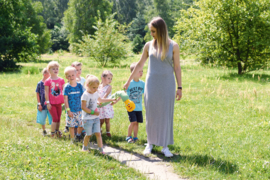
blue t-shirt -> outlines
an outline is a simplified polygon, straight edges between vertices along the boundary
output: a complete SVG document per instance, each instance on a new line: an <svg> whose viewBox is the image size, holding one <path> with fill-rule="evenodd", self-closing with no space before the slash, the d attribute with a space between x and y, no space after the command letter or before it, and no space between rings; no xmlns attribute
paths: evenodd
<svg viewBox="0 0 270 180"><path fill-rule="evenodd" d="M142 111L142 95L144 92L145 83L141 80L140 80L137 82L133 80L130 83L130 84L127 90L127 93L131 101L133 101L135 103L136 107L134 110L135 111Z"/></svg>
<svg viewBox="0 0 270 180"><path fill-rule="evenodd" d="M64 96L68 96L68 100L69 106L71 112L75 112L82 111L81 106L81 97L84 91L83 90L83 86L79 83L78 82L76 87L72 87L69 83L65 86L64 92Z"/></svg>
<svg viewBox="0 0 270 180"><path fill-rule="evenodd" d="M42 80L38 82L36 89L36 93L39 93L40 101L42 108L42 110L47 110L47 106L45 104L45 91L44 82L42 82Z"/></svg>

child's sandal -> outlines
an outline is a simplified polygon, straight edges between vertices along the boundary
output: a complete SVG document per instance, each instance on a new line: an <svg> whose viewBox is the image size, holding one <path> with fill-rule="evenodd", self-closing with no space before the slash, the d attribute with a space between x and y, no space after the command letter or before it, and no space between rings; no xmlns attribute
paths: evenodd
<svg viewBox="0 0 270 180"><path fill-rule="evenodd" d="M131 136L127 136L129 137L126 137L126 141L129 143L133 143L133 140Z"/></svg>
<svg viewBox="0 0 270 180"><path fill-rule="evenodd" d="M139 139L136 137L133 138L134 143L138 141Z"/></svg>

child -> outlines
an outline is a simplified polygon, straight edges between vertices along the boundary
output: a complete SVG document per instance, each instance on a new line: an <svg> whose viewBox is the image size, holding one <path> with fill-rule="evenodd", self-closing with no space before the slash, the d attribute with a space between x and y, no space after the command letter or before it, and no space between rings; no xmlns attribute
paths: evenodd
<svg viewBox="0 0 270 180"><path fill-rule="evenodd" d="M73 143L75 139L74 136L74 129L77 125L78 127L78 133L76 136L76 140L80 142L81 136L82 127L82 123L81 110L82 112L81 105L81 97L83 93L83 86L79 83L76 82L76 68L70 66L66 68L64 72L67 79L69 83L65 86L64 93L64 99L66 110L66 126L70 128L69 129L70 134L72 143Z"/></svg>
<svg viewBox="0 0 270 180"><path fill-rule="evenodd" d="M106 70L104 71L103 72L101 78L102 79L101 84L100 84L98 89L99 97L106 98L110 97L111 96L112 88L110 84L112 80L113 76L113 75L110 71ZM99 113L100 123L100 129L102 129L102 125L103 125L105 121L106 124L106 135L109 137L111 137L110 130L110 119L113 118L114 114L114 112L112 107L113 106L109 104L105 106L100 108L99 109L100 115ZM102 133L102 130L101 131Z"/></svg>
<svg viewBox="0 0 270 180"><path fill-rule="evenodd" d="M83 123L83 127L86 133L86 135L84 139L82 151L88 151L88 143L90 139L91 135L95 133L97 140L99 151L104 154L103 149L102 139L100 131L100 127L99 112L95 109L97 109L97 101L102 102L108 102L116 100L114 99L106 99L100 98L97 91L99 86L99 81L97 77L92 75L87 75L85 86L86 90L83 94L81 98L82 104L82 111L83 109L82 115Z"/></svg>
<svg viewBox="0 0 270 180"><path fill-rule="evenodd" d="M134 75L134 77L129 86L127 90L127 93L131 101L132 101L135 103L136 107L133 112L128 112L129 120L130 120L130 124L128 128L128 137L127 135L126 140L129 144L130 143L138 141L137 134L138 136L139 123L143 123L142 106L142 95L144 92L145 83L141 80L139 79L142 77L143 73L143 69L141 69L138 74ZM130 67L131 74L137 63L132 63ZM132 130L134 134L133 140L131 134L132 134Z"/></svg>
<svg viewBox="0 0 270 180"><path fill-rule="evenodd" d="M47 133L45 129L46 119L48 115L48 119L50 126L52 122L52 118L48 110L46 105L45 104L45 99L44 84L45 80L51 76L45 67L42 72L43 76L43 78L42 80L38 82L36 89L37 97L38 106L37 117L37 123L41 124L43 131L43 133L44 137Z"/></svg>
<svg viewBox="0 0 270 180"><path fill-rule="evenodd" d="M47 79L44 84L45 86L45 96L47 107L52 117L51 134L53 138L55 134L59 137L61 137L61 133L59 130L61 117L62 109L62 105L64 102L63 90L63 86L65 83L64 79L58 77L59 68L59 64L55 61L52 61L48 64L47 69L50 74L50 78Z"/></svg>
<svg viewBox="0 0 270 180"><path fill-rule="evenodd" d="M85 80L85 78L81 77L82 69L82 63L75 61L77 62L73 62L71 66L76 68L77 73L76 77L76 81L80 83L84 86Z"/></svg>

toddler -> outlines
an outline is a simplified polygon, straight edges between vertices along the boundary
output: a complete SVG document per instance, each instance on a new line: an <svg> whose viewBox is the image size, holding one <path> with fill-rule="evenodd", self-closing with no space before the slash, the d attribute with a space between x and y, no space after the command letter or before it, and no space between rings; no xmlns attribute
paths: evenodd
<svg viewBox="0 0 270 180"><path fill-rule="evenodd" d="M81 140L82 122L81 115L82 111L81 106L81 97L83 93L83 86L79 83L76 82L76 70L75 68L70 66L66 68L64 72L67 79L69 83L65 86L64 93L64 99L66 110L66 126L70 128L69 129L70 134L72 143L73 143L75 139L74 136L74 129L77 125L78 128L77 131L76 140L79 141Z"/></svg>
<svg viewBox="0 0 270 180"><path fill-rule="evenodd" d="M59 137L61 137L61 133L59 130L61 117L62 109L62 105L64 102L63 90L63 86L65 83L64 79L58 77L59 68L59 64L55 61L52 61L48 64L47 69L50 73L50 77L44 82L45 88L45 96L47 107L52 117L51 134L53 138L55 134Z"/></svg>
<svg viewBox="0 0 270 180"><path fill-rule="evenodd" d="M99 86L99 81L97 77L92 75L87 75L85 86L86 90L83 94L81 98L82 106L82 111L83 109L82 115L83 123L83 127L86 133L85 137L84 138L82 151L88 151L88 145L91 135L94 134L96 135L99 151L104 154L103 149L102 136L101 138L100 127L99 112L97 109L97 101L101 102L110 102L116 100L114 99L106 99L100 98L97 91Z"/></svg>
<svg viewBox="0 0 270 180"><path fill-rule="evenodd" d="M139 123L143 123L142 104L142 95L144 92L145 83L141 80L139 79L142 77L143 73L143 69L140 69L138 74L135 74L133 80L131 81L129 86L127 90L127 93L131 101L132 101L135 103L136 107L133 112L128 112L128 113L130 124L128 128L128 134L126 138L126 140L129 144L130 143L138 141L137 134L138 136ZM133 70L137 64L138 63L132 63L130 67L131 74L133 71ZM134 135L133 140L132 138L132 131Z"/></svg>
<svg viewBox="0 0 270 180"><path fill-rule="evenodd" d="M112 88L110 84L112 80L113 76L113 75L110 71L106 70L104 71L103 72L101 78L102 79L101 84L100 84L98 89L99 97L106 98L110 97L111 96ZM113 118L114 114L113 108L111 104L109 104L105 106L100 108L99 109L100 115L99 113L100 123L101 134L102 132L102 126L104 123L105 121L106 125L106 135L109 137L111 137L110 130L110 119Z"/></svg>
<svg viewBox="0 0 270 180"><path fill-rule="evenodd" d="M43 76L43 78L42 80L38 82L36 89L37 100L38 104L37 109L38 109L37 114L37 123L41 124L43 131L43 133L44 137L47 133L45 129L46 119L48 115L48 119L50 126L52 122L52 118L48 110L46 105L45 104L45 99L44 84L45 80L49 78L50 76L47 69L45 67L42 72Z"/></svg>

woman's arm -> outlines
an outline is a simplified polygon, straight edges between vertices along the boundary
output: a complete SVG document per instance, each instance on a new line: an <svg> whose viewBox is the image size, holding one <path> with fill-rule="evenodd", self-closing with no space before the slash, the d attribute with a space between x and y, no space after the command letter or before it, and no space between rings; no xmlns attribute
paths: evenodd
<svg viewBox="0 0 270 180"><path fill-rule="evenodd" d="M173 56L174 66L174 70L177 82L178 87L182 87L182 80L181 73L180 58L180 54L179 47L177 43L176 42L173 46ZM182 95L182 89L177 89L176 98L177 101L181 99Z"/></svg>
<svg viewBox="0 0 270 180"><path fill-rule="evenodd" d="M138 63L134 69L126 83L125 83L123 87L126 91L128 89L130 82L133 78L134 74L138 74L139 70L143 68L144 64L146 61L149 55L148 52L149 46L151 42L147 42L144 47L142 55Z"/></svg>

